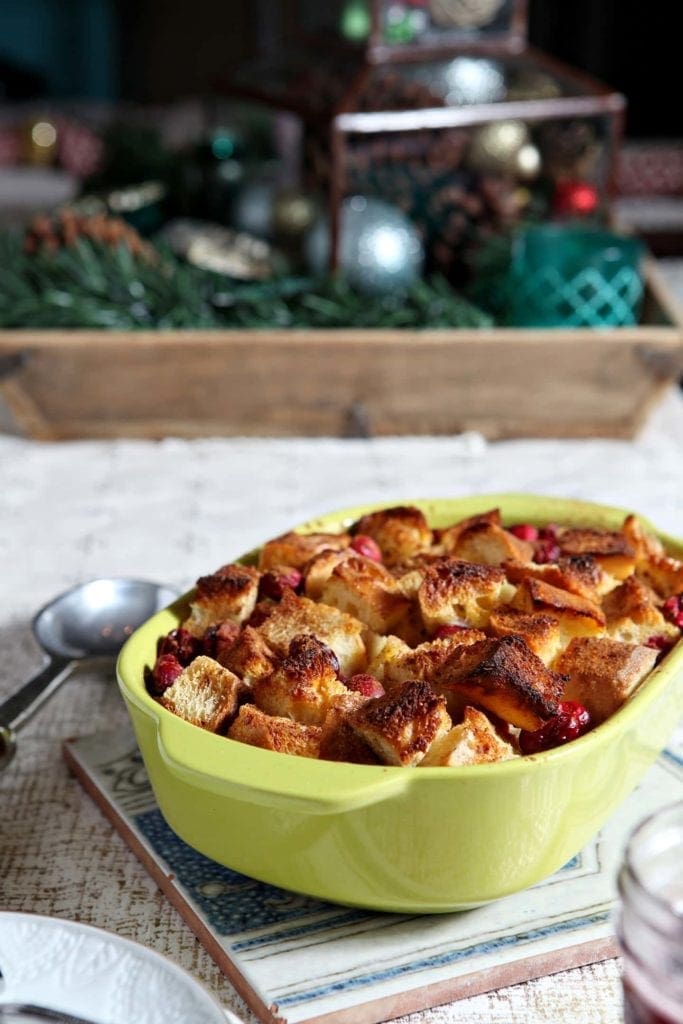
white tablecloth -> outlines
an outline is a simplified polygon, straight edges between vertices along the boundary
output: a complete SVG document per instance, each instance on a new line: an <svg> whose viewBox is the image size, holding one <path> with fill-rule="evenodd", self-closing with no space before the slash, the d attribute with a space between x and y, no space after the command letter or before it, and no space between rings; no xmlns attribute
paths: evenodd
<svg viewBox="0 0 683 1024"><path fill-rule="evenodd" d="M266 538L316 514L355 503L518 490L582 498L638 510L668 532L683 534L683 395L672 389L636 441L514 441L491 444L476 435L447 438L272 440L245 439L84 442L45 444L0 435L0 697L9 691L40 663L28 622L37 607L76 582L108 574L162 579L181 588ZM0 779L0 904L2 908L76 918L142 941L166 954L196 975L227 1005L251 1018L233 989L100 812L68 774L60 756L60 739L124 723L126 715L115 686L74 676L21 733L18 756ZM412 1015L407 1021L482 1024L548 1024L571 1019L574 1024L614 1024L621 1019L619 962L609 961Z"/></svg>

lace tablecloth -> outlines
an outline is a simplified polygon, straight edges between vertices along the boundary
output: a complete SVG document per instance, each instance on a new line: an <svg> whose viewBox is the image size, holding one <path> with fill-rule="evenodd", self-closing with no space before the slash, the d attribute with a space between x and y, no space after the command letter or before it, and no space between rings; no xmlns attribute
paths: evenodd
<svg viewBox="0 0 683 1024"><path fill-rule="evenodd" d="M587 499L637 510L668 532L683 535L683 395L672 389L636 441L519 441L488 443L478 436L353 440L194 440L78 442L48 445L0 435L0 696L12 690L41 660L28 625L34 610L60 591L84 579L112 574L164 580L181 588L262 540L326 510L362 502L519 490ZM117 834L66 771L60 755L60 740L125 722L126 714L115 686L84 675L74 676L20 734L19 753L0 779L0 908L63 916L98 925L157 948L202 980L227 1005L253 1020L232 988ZM570 1019L576 1024L614 1024L621 1019L619 963L612 960L415 1014L402 1020L423 1024L450 1021L472 1024L542 1024Z"/></svg>

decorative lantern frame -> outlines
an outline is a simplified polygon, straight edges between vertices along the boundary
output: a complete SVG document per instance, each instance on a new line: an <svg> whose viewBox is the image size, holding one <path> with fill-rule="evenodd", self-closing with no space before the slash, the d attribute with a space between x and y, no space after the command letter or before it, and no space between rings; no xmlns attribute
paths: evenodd
<svg viewBox="0 0 683 1024"><path fill-rule="evenodd" d="M287 55L280 66L272 61L238 71L225 85L225 92L298 117L305 133L315 136L325 149L325 168L318 174L329 197L331 269L338 267L342 204L346 196L363 190L349 184L354 142L393 137L410 141L410 151L418 151L422 140L435 138L437 133L474 132L501 122L526 125L532 130L541 125L590 121L599 126L600 155L596 160L596 185L601 211L607 212L615 188L616 162L621 140L626 102L623 96L599 81L526 44L524 0L509 0L510 30L495 39L480 39L476 46L469 37L467 46L421 44L389 47L381 39L382 10L388 0L371 0L372 28L364 46L330 45L329 37L309 38L302 49ZM479 102L458 102L423 85L430 73L463 59L496 66L506 82L519 78L546 85L536 90L506 87L502 95ZM398 102L393 102L376 84L388 80L398 84Z"/></svg>

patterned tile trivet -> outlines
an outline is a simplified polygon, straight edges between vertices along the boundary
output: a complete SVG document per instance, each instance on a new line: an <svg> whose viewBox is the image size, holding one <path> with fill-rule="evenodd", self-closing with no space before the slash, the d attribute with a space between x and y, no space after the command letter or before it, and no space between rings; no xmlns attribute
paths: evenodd
<svg viewBox="0 0 683 1024"><path fill-rule="evenodd" d="M393 915L346 908L290 893L253 880L221 866L194 851L170 830L158 809L132 731L127 729L66 742L63 752L71 768L251 1008L267 1024L367 1024L613 956L616 952L612 923L616 875L626 837L636 823L659 806L683 796L683 730L595 839L556 875L528 890L472 911L442 915Z"/></svg>

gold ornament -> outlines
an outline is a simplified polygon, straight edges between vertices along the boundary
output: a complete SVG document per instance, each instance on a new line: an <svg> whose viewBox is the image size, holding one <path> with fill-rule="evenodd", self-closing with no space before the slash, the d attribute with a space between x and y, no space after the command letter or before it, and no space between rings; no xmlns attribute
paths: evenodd
<svg viewBox="0 0 683 1024"><path fill-rule="evenodd" d="M318 202L305 192L292 189L281 192L276 198L273 211L273 221L276 236L291 239L301 238L311 227L318 215L319 211Z"/></svg>
<svg viewBox="0 0 683 1024"><path fill-rule="evenodd" d="M505 0L430 0L429 10L432 21L438 26L444 28L474 29L481 28L489 24L499 12L503 6Z"/></svg>
<svg viewBox="0 0 683 1024"><path fill-rule="evenodd" d="M33 121L28 124L25 131L25 155L28 163L44 166L54 163L57 155L58 132L55 124L50 120L41 118Z"/></svg>
<svg viewBox="0 0 683 1024"><path fill-rule="evenodd" d="M506 97L507 101L514 101L557 98L562 95L562 90L558 81L548 73L534 69L522 69L508 82Z"/></svg>
<svg viewBox="0 0 683 1024"><path fill-rule="evenodd" d="M475 170L485 173L503 172L515 175L519 172L518 162L520 151L529 144L529 130L523 122L511 120L490 123L476 130L473 134L468 153L468 164Z"/></svg>

